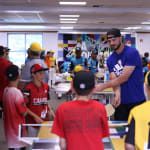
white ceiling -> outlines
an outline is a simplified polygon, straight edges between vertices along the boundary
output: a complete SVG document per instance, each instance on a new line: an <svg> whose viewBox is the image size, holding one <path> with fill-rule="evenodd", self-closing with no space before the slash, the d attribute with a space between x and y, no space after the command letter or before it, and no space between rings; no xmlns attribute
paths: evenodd
<svg viewBox="0 0 150 150"><path fill-rule="evenodd" d="M119 28L123 31L129 31L124 28L133 27L140 27L135 31L150 32L150 25L145 25L141 22L146 22L150 20L150 0L85 0L88 4L85 6L60 6L58 0L0 0L0 31L15 31L20 30L20 31L24 30L41 31L63 31L59 29L62 26L72 26L74 27L73 31L82 32L101 32L113 27ZM60 23L59 17L60 13L62 15L80 15L79 19L78 19L77 23L73 24L64 24ZM84 1L82 0L73 0L76 1ZM72 0L65 0L68 1L74 1ZM130 31L134 31L133 29Z"/></svg>

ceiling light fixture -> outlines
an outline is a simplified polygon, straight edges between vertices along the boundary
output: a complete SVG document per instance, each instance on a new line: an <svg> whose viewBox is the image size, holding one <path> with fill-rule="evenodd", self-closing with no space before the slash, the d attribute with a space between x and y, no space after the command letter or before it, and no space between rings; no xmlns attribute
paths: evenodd
<svg viewBox="0 0 150 150"><path fill-rule="evenodd" d="M35 10L31 11L19 11L13 10L15 11L11 10L13 11L4 11L7 13L43 13L43 11L33 11Z"/></svg>
<svg viewBox="0 0 150 150"><path fill-rule="evenodd" d="M146 21L148 22L142 22L142 24L150 24L150 21Z"/></svg>
<svg viewBox="0 0 150 150"><path fill-rule="evenodd" d="M128 28L123 28L129 30L134 29L132 30L136 29L134 30L138 29L141 29L141 27L126 27Z"/></svg>
<svg viewBox="0 0 150 150"><path fill-rule="evenodd" d="M27 25L29 26L25 25L26 26L22 25L6 25L4 26L0 26L0 29L7 29L7 28L11 29L9 28L14 29L43 29L46 27L42 26L37 26Z"/></svg>
<svg viewBox="0 0 150 150"><path fill-rule="evenodd" d="M71 18L77 18L81 16L79 15L59 15L59 17L71 17L69 18L73 17Z"/></svg>
<svg viewBox="0 0 150 150"><path fill-rule="evenodd" d="M60 18L60 20L65 21L77 21L79 19L77 18Z"/></svg>
<svg viewBox="0 0 150 150"><path fill-rule="evenodd" d="M76 23L78 22L72 21L60 21L60 23Z"/></svg>
<svg viewBox="0 0 150 150"><path fill-rule="evenodd" d="M86 5L88 3L86 2L59 2L60 5Z"/></svg>
<svg viewBox="0 0 150 150"><path fill-rule="evenodd" d="M73 29L73 27L59 27L62 29Z"/></svg>

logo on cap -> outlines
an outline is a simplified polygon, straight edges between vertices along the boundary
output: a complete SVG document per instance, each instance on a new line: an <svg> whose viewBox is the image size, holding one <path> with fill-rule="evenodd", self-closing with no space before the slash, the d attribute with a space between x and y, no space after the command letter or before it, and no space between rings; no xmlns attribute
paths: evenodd
<svg viewBox="0 0 150 150"><path fill-rule="evenodd" d="M85 86L87 86L83 83L80 84L80 89L85 89Z"/></svg>

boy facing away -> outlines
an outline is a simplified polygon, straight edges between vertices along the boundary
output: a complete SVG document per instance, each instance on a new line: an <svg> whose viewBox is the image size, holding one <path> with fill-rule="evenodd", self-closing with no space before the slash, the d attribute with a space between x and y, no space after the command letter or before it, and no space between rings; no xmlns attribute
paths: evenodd
<svg viewBox="0 0 150 150"><path fill-rule="evenodd" d="M25 98L26 103L27 101L27 106L30 110L36 114L44 121L50 121L50 116L51 114L54 118L55 116L55 115L53 111L48 103L49 95L49 87L47 83L43 82L44 76L44 71L45 71L49 69L47 68L42 67L40 64L34 64L31 68L31 74L33 78L33 81L31 82L25 87L24 92L25 92L29 95ZM38 132L38 128L33 127L29 127L28 130L28 136L36 136ZM36 123L33 119L32 117L28 116L27 118L27 122L30 124L34 124Z"/></svg>
<svg viewBox="0 0 150 150"><path fill-rule="evenodd" d="M33 113L26 107L23 96L20 90L18 89L17 88L20 77L19 69L18 67L14 65L10 65L6 70L6 76L9 82L9 84L4 90L3 99L4 123L4 128L6 140L8 145L8 149L13 150L17 149L18 150L25 150L26 144L18 140L18 134L19 124L25 124L25 116L28 114L32 116L37 123L41 122L41 120L38 116ZM23 136L25 136L25 126L23 129Z"/></svg>
<svg viewBox="0 0 150 150"><path fill-rule="evenodd" d="M73 86L76 96L77 97L75 101L72 101L66 102L60 105L57 110L56 115L52 129L52 133L53 133L57 134L60 138L60 146L61 150L85 150L83 149L90 150L100 150L104 149L102 142L102 138L110 136L109 135L108 123L107 120L106 111L103 104L94 100L91 100L90 98L95 86L95 78L94 74L88 71L79 71L75 76L73 80Z"/></svg>

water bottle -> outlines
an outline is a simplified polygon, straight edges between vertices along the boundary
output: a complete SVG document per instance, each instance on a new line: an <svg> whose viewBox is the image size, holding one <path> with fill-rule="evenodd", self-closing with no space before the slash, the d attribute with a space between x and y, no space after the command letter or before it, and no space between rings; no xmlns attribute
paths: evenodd
<svg viewBox="0 0 150 150"><path fill-rule="evenodd" d="M109 80L109 71L106 71L105 76L105 81L108 82Z"/></svg>

